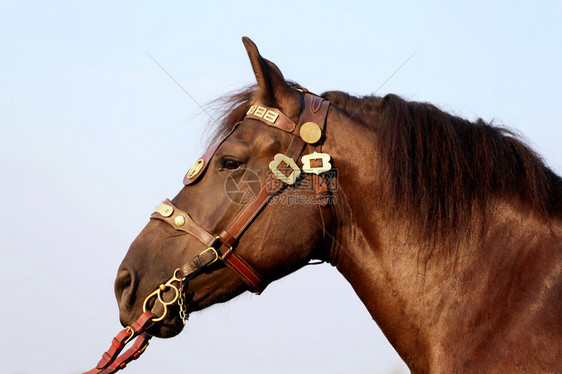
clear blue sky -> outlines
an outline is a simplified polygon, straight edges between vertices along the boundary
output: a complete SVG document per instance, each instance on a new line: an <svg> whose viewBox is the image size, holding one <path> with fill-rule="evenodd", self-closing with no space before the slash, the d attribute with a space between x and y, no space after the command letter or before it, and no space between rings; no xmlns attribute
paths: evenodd
<svg viewBox="0 0 562 374"><path fill-rule="evenodd" d="M376 94L395 93L412 100L432 102L443 109L472 120L478 117L520 131L553 169L562 174L562 122L560 115L562 76L562 5L556 1L388 2L361 1L261 2L55 2L5 1L0 6L0 169L1 309L0 367L4 373L77 373L94 365L120 327L112 284L118 266L129 245L148 220L152 208L164 198L176 195L185 172L203 150L206 115L147 55L148 51L202 104L254 80L240 37L246 34L255 41L263 55L277 63L287 77L317 92L336 88L356 94L372 94L408 57L413 56ZM221 372L274 373L403 373L407 370L343 278L333 268L324 265L303 270L270 286L262 296L246 295L193 316L181 336L167 340L154 339L144 358L128 367L128 374L165 371L211 373Z"/></svg>

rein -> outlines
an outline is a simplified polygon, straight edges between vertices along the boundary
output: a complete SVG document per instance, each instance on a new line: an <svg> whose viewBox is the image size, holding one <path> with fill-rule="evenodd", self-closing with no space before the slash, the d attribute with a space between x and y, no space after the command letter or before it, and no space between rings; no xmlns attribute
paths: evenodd
<svg viewBox="0 0 562 374"><path fill-rule="evenodd" d="M252 292L260 294L267 285L262 276L236 252L234 247L239 238L274 196L281 193L290 185L294 185L303 172L312 174L314 193L320 208L325 207L329 204L331 195L324 173L331 170L330 156L326 153L322 153L322 144L325 138L325 125L330 102L303 89L298 89L304 93L303 107L297 124L278 110L260 104L252 105L246 115L245 119L253 119L293 135L290 143L285 152L276 154L269 166L271 173L254 200L243 208L229 225L217 235L210 233L195 222L188 213L180 209L167 199L156 207L150 218L166 222L175 229L191 235L201 242L206 248L188 262L175 270L171 278L146 297L143 303L143 313L134 323L124 329L115 336L108 351L104 353L96 367L83 374L105 374L114 373L124 368L129 362L138 358L148 346L151 336L146 331L156 323L164 319L167 315L171 306L178 304L180 317L185 325L188 318L188 312L183 291L190 279L194 278L206 267L220 260L240 278ZM184 185L190 185L199 179L208 166L211 159L219 147L235 130L236 126L228 135L210 147L208 151L190 168L184 179ZM301 157L302 171L296 162L309 144L314 151ZM124 347L134 339L132 347L120 355ZM325 231L324 213L321 212L323 229ZM272 183L277 179L284 183Z"/></svg>

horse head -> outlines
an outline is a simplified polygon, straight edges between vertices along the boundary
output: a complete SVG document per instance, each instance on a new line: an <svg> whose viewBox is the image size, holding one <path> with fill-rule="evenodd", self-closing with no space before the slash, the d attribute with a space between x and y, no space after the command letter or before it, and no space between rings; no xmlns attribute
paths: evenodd
<svg viewBox="0 0 562 374"><path fill-rule="evenodd" d="M169 337L179 333L183 326L179 313L189 313L232 298L247 290L259 292L269 283L299 269L313 259L328 259L330 245L325 233L330 223L329 205L319 191L327 192L326 182L328 178L317 176L330 165L328 159L315 156L303 161L310 164L301 171L301 158L321 149L324 123L313 123L325 121L329 103L286 81L276 65L262 57L253 42L243 38L257 82L257 87L247 94L246 100L240 100L220 126L218 142L190 169L184 180L185 186L176 197L159 205L147 225L131 245L119 268L115 288L122 324L129 325L145 310L151 310L162 319L150 332L156 336ZM169 282L176 269L181 269L176 281ZM177 306L178 297L183 305Z"/></svg>

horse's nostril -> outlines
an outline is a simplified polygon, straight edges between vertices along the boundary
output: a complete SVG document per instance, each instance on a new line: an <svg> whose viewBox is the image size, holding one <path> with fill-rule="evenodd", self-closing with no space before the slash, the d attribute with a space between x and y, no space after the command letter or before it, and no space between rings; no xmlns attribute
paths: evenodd
<svg viewBox="0 0 562 374"><path fill-rule="evenodd" d="M137 281L135 276L133 272L126 267L122 267L119 271L116 278L115 283L115 292L118 303L121 309L127 309L131 308L134 304L137 285Z"/></svg>

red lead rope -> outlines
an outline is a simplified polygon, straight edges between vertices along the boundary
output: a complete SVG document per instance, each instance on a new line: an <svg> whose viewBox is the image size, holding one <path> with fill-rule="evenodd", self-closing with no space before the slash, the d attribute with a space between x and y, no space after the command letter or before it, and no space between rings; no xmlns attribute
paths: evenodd
<svg viewBox="0 0 562 374"><path fill-rule="evenodd" d="M146 311L132 324L124 329L115 336L108 351L104 353L101 359L95 368L82 374L109 374L114 373L126 367L129 362L138 358L144 351L148 345L151 337L144 332L153 325L155 316L151 311ZM119 356L119 355L127 344L136 337L132 347Z"/></svg>

